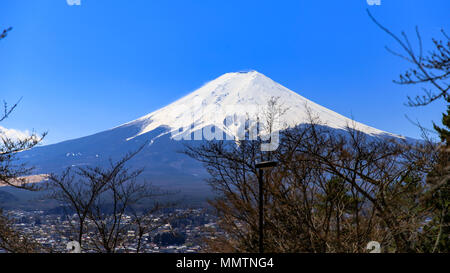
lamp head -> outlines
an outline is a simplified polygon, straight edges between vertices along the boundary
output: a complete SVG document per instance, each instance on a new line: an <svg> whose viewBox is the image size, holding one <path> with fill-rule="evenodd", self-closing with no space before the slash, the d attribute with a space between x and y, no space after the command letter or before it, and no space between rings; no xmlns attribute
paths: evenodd
<svg viewBox="0 0 450 273"><path fill-rule="evenodd" d="M254 166L258 169L262 169L276 167L278 164L278 162L274 161L264 161L259 163L258 163Z"/></svg>

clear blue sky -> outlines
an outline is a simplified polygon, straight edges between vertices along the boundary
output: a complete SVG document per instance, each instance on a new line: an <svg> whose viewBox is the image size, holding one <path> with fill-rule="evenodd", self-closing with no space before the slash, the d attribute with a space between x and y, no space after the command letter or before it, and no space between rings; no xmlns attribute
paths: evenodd
<svg viewBox="0 0 450 273"><path fill-rule="evenodd" d="M404 62L386 52L384 45L397 48L395 42L371 22L365 10L369 8L377 19L398 34L403 29L412 36L416 25L420 27L425 45L431 45L430 37L441 37L439 30L443 27L449 31L450 0L381 0L381 6L369 6L365 0L330 1L198 0L81 0L81 6L68 6L65 0L1 0L0 5L0 28L12 26L13 30L7 38L0 42L0 98L12 102L24 98L12 117L1 126L22 130L50 131L45 143L53 143L102 131L142 116L166 105L226 72L254 69L309 99L335 111L382 130L418 138L419 130L405 119L405 114L429 127L431 120L439 120L445 104L437 102L427 107L410 109L404 105L407 94L420 94L420 87L399 86L391 82L408 66Z"/></svg>

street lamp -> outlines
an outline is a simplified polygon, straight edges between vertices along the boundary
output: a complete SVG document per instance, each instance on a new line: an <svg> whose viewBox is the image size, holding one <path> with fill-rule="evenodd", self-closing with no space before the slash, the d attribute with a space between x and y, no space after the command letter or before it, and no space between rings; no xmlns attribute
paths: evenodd
<svg viewBox="0 0 450 273"><path fill-rule="evenodd" d="M259 190L259 252L262 253L264 252L263 243L263 239L264 211L264 207L263 182L264 169L270 168L274 167L278 165L278 163L274 161L266 161L258 163L254 166L259 170L258 176Z"/></svg>

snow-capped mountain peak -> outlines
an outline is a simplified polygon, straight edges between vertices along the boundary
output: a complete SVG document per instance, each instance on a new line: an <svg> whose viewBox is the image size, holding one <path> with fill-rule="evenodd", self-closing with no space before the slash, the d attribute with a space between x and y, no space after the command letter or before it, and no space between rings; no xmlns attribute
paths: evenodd
<svg viewBox="0 0 450 273"><path fill-rule="evenodd" d="M260 117L271 98L278 98L277 103L279 107L287 110L280 118L280 129L309 122L308 111L319 118L322 123L333 128L343 129L350 125L354 125L358 130L371 135L385 134L395 136L385 132L354 121L319 105L307 99L279 84L257 71L227 73L207 83L195 91L167 106L124 125L133 125L140 126L141 130L138 134L129 138L133 138L151 131L159 127L165 127L169 129L163 134L171 133L173 137L182 134L188 134L209 126L214 126L235 137L237 136L238 130L245 122L244 118L256 119L256 116ZM224 125L224 121L234 116L232 127Z"/></svg>

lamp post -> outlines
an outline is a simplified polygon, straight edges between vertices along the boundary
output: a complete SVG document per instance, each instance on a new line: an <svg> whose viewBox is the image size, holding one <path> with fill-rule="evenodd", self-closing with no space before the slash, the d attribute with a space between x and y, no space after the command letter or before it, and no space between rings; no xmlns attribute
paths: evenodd
<svg viewBox="0 0 450 273"><path fill-rule="evenodd" d="M259 195L259 252L262 253L264 252L263 240L264 232L263 234L264 222L264 197L263 178L264 172L263 170L267 168L271 168L277 166L278 163L274 161L266 161L258 163L254 166L258 169L258 173Z"/></svg>

